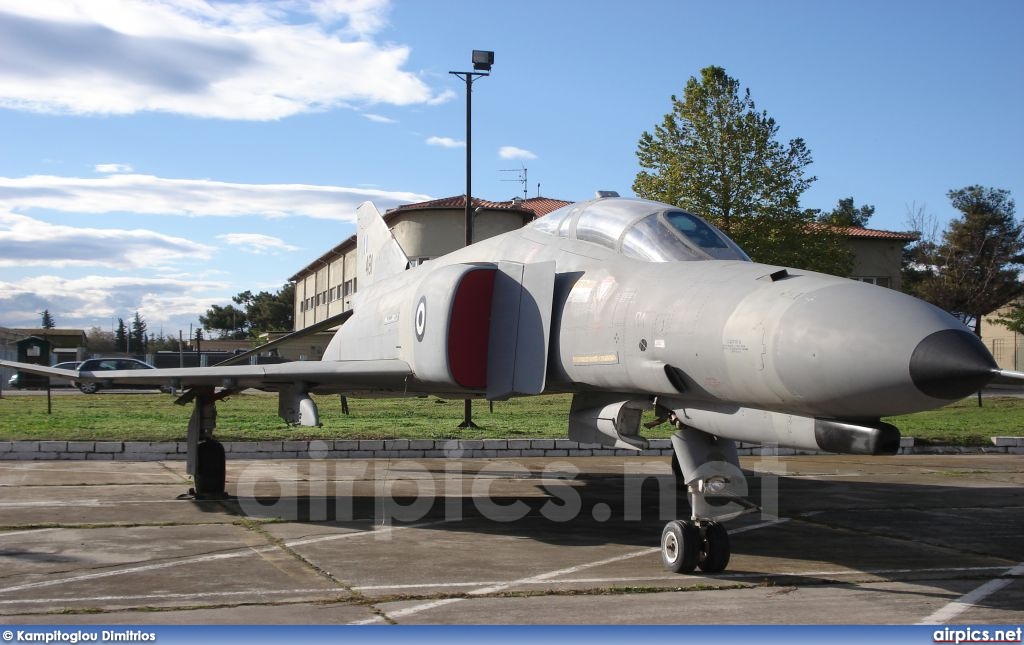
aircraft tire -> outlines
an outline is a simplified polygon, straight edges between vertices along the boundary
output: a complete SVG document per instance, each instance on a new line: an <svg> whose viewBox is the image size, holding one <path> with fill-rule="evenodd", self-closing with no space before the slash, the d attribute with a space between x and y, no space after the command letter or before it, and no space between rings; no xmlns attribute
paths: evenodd
<svg viewBox="0 0 1024 645"><path fill-rule="evenodd" d="M727 530L721 523L713 521L707 524L701 532L700 548L697 565L703 573L718 573L724 571L728 564L730 557L730 543Z"/></svg>
<svg viewBox="0 0 1024 645"><path fill-rule="evenodd" d="M690 573L697 567L701 537L698 529L693 523L686 521L674 520L667 523L663 530L661 541L661 552L663 564L674 573Z"/></svg>
<svg viewBox="0 0 1024 645"><path fill-rule="evenodd" d="M218 497L224 495L226 478L225 453L224 447L218 440L206 440L198 444L196 470L194 478L196 497Z"/></svg>

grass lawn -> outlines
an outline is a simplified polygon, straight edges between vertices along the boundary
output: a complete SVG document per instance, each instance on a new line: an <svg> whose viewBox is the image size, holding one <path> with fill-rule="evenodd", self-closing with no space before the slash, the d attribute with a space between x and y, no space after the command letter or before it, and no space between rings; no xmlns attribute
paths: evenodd
<svg viewBox="0 0 1024 645"><path fill-rule="evenodd" d="M277 395L249 392L231 397L218 405L217 437L225 441L332 438L336 439L565 438L570 395L552 395L494 403L494 413L489 413L487 401L474 403L474 419L480 429L458 430L463 415L463 402L428 398L402 399L349 399L351 415L343 415L337 396L314 397L320 409L322 428L287 427L276 415ZM0 440L116 440L165 441L184 440L192 406L174 406L174 396L151 393L53 396L53 415L46 415L46 396L6 396L0 400ZM986 397L984 407L979 409L974 398L938 410L886 419L901 429L903 435L924 441L959 444L989 443L991 435L1024 436L1024 399ZM643 432L649 438L669 437L673 429L667 424Z"/></svg>

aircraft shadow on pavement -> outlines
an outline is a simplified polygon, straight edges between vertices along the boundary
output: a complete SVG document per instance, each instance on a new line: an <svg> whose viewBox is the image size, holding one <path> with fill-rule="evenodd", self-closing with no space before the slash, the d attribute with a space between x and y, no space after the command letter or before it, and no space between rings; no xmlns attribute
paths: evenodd
<svg viewBox="0 0 1024 645"><path fill-rule="evenodd" d="M1013 565L1024 559L1018 536L1024 533L1024 516L1018 487L978 487L974 485L945 485L776 477L765 478L747 472L751 499L789 519L783 523L731 536L734 564L739 556L750 562L793 562L792 570L846 569L863 572ZM573 478L571 488L563 481L555 484L516 471L505 474L519 478L515 492L504 492L496 484L489 495L474 495L466 484L447 491L438 485L429 498L404 493L399 485L383 496L370 480L344 490L330 489L289 495L259 490L255 496L225 500L215 507L242 516L368 530L385 524L423 524L428 530L515 536L557 546L618 545L641 548L657 547L662 528L667 520L690 517L686 497L670 475L648 476L613 473L580 473ZM755 512L725 524L732 530L775 518ZM775 565L745 572L731 566L727 573L762 573L774 577L780 573Z"/></svg>

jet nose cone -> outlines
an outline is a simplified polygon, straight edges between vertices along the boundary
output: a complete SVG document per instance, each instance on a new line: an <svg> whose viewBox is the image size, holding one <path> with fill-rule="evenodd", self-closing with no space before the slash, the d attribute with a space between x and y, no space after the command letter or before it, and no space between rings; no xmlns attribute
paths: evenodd
<svg viewBox="0 0 1024 645"><path fill-rule="evenodd" d="M947 329L937 331L926 337L915 348L910 361L910 372L913 383L924 395L945 400L957 400L979 390L992 380L997 365L988 351L977 336L965 330Z"/></svg>

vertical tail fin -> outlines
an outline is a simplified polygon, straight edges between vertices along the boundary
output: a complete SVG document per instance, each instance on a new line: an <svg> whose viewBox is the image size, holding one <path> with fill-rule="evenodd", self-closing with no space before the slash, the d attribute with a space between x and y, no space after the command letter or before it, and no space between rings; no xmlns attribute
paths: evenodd
<svg viewBox="0 0 1024 645"><path fill-rule="evenodd" d="M357 288L362 289L380 280L408 269L409 260L404 251L396 240L377 209L372 202L367 201L360 205L357 211Z"/></svg>

